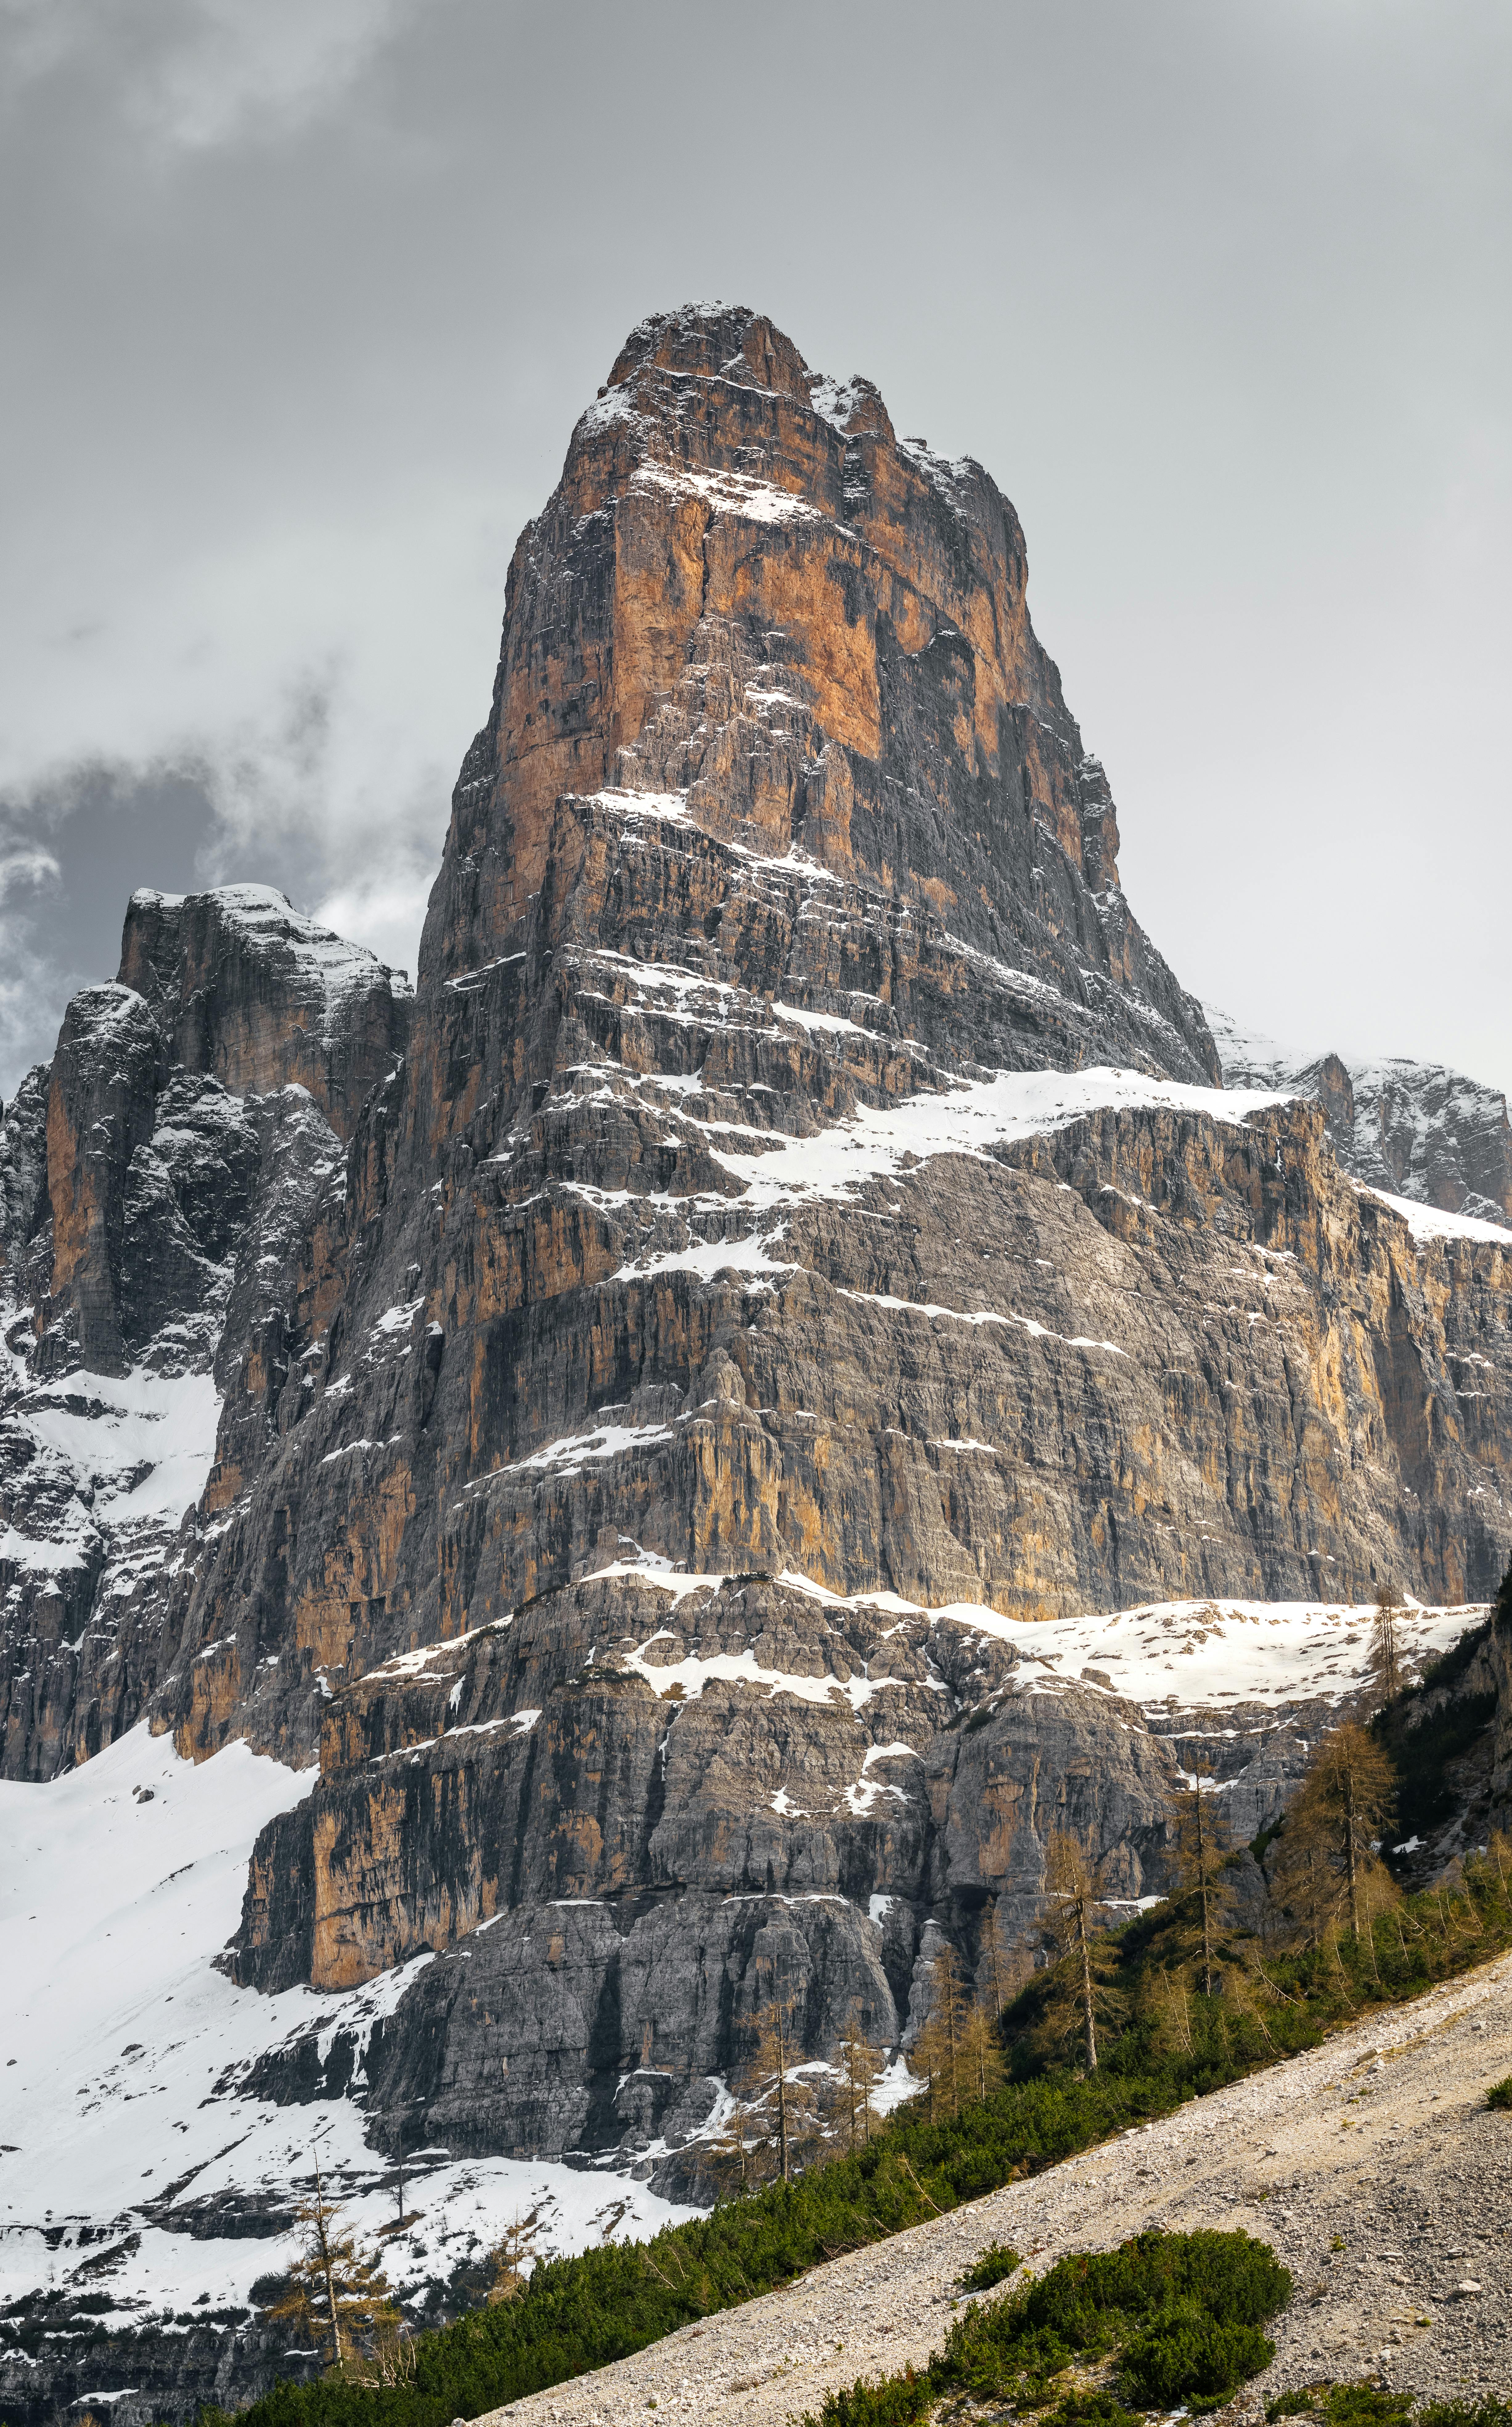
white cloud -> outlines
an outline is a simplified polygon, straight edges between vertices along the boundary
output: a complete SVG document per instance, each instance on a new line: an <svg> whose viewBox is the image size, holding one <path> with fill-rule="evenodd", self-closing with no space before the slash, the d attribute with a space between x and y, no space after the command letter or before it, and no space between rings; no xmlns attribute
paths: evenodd
<svg viewBox="0 0 1512 2427"><path fill-rule="evenodd" d="M138 775L172 769L202 783L220 823L194 877L215 879L233 856L245 871L249 848L266 847L269 869L294 859L324 895L319 915L413 972L427 893L439 860L458 764L487 708L508 546L501 519L485 517L473 492L441 487L394 501L381 529L341 520L224 533L215 552L142 565L91 562L87 595L70 597L66 560L51 599L14 599L7 615L12 675L0 741L0 796L22 802L69 792L73 771L91 764ZM10 846L17 876L44 874L49 855L31 820Z"/></svg>
<svg viewBox="0 0 1512 2427"><path fill-rule="evenodd" d="M277 140L298 132L339 105L376 57L425 8L426 0L151 0L124 10L112 0L0 0L0 28L8 79L15 90L88 58L113 73L118 105L129 121L171 152L196 153L230 143Z"/></svg>

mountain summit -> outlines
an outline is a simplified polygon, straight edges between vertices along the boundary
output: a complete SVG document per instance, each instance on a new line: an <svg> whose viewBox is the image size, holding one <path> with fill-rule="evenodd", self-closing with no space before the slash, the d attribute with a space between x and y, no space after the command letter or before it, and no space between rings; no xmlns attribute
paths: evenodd
<svg viewBox="0 0 1512 2427"><path fill-rule="evenodd" d="M825 2060L853 2012L880 2047L905 2046L939 1946L976 1965L989 1915L1017 1933L1041 1911L1049 1835L1068 1829L1128 1900L1167 1883L1169 1789L1195 1735L1255 1830L1275 1815L1314 1731L1362 1685L1357 1608L1389 1579L1423 1602L1415 1650L1451 1641L1508 1564L1512 1234L1499 1222L1388 1201L1339 1165L1322 1101L1270 1071L1226 1091L1208 1022L1135 921L1119 885L1114 806L1028 617L1023 532L987 472L898 436L873 386L819 377L765 318L712 305L643 321L574 432L560 485L514 550L491 714L463 759L411 1002L399 981L256 888L132 901L119 981L71 1004L52 1069L31 1074L0 1128L5 1767L44 1779L118 1744L139 1718L197 1764L242 1746L305 1774L301 1788L237 1790L260 1827L222 1989L241 2034L210 2102L359 2100L368 2145L607 2162L686 2190L763 2000L790 1997L806 2056Z"/></svg>

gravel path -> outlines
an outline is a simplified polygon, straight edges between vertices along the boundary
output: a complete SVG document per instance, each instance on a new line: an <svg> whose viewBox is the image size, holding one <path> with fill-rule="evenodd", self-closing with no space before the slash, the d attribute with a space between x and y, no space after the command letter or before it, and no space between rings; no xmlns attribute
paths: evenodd
<svg viewBox="0 0 1512 2427"><path fill-rule="evenodd" d="M1485 2109L1485 2090L1512 2071L1512 1957L1504 1957L1407 2006L1386 2009L1324 2045L951 2214L816 2269L790 2287L692 2326L614 2366L486 2415L512 2427L643 2427L651 2416L723 2427L774 2427L816 2405L828 2387L923 2361L944 2337L962 2272L989 2242L1011 2241L1043 2269L1070 2248L1111 2246L1142 2227L1243 2226L1271 2242L1294 2273L1298 2292L1275 2327L1277 2360L1222 2418L1260 2419L1267 2393L1317 2380L1376 2373L1390 2387L1460 2397L1512 2390L1512 2115Z"/></svg>

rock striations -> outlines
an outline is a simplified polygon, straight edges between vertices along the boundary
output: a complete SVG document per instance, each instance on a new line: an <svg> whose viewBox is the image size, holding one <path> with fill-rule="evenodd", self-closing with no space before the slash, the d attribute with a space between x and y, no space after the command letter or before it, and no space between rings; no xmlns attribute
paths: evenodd
<svg viewBox="0 0 1512 2427"><path fill-rule="evenodd" d="M1038 1662L1020 1621L1157 1602L1362 1602L1389 1576L1435 1604L1485 1599L1512 1548L1512 1237L1447 1214L1427 1233L1340 1171L1326 1105L1276 1081L1225 1093L1211 1032L1125 903L1113 801L1029 621L1023 532L987 473L898 437L873 387L819 379L767 319L717 306L642 323L574 433L560 485L514 552L492 712L463 760L411 1006L389 974L260 892L133 899L119 980L71 1005L52 1069L27 1080L0 1131L0 1199L10 1290L0 1469L8 1768L46 1777L146 1713L197 1758L238 1736L320 1777L259 1839L231 1967L242 1982L338 1992L433 1949L366 2046L363 2087L380 2142L407 2116L455 2146L650 2158L697 2129L774 1980L798 1995L808 2051L825 2057L853 2004L892 2046L918 2016L921 1960L950 1935L971 1962L988 1905L1028 1923L1051 1828L1075 1828L1130 1899L1161 1886L1179 1712ZM1257 1816L1271 1812L1325 1707L1229 1702L1223 1760ZM171 1387L219 1430L183 1444L172 1490L143 1434ZM311 2043L260 2077L267 2096L312 2096L340 2057Z"/></svg>

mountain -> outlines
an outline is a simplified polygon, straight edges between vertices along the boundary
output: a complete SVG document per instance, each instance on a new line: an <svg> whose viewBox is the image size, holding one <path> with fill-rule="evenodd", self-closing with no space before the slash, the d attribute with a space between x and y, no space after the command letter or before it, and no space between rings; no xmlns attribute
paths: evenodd
<svg viewBox="0 0 1512 2427"><path fill-rule="evenodd" d="M703 2193L700 2153L772 1991L794 1997L809 2061L825 2061L853 2006L894 2061L921 2019L938 1946L976 1962L986 1916L1033 1921L1050 1831L1073 1829L1130 1904L1166 1885L1169 1789L1200 1743L1249 1830L1274 1818L1314 1735L1363 1688L1367 1604L1386 1578L1412 1593L1416 1657L1456 1640L1508 1565L1512 1262L1500 1225L1361 1191L1335 1151L1327 1105L1275 1074L1226 1088L1211 1025L1134 920L1118 882L1116 813L1028 617L1023 532L987 473L898 436L870 383L821 379L759 315L693 306L638 328L573 434L560 485L514 551L492 711L463 761L414 991L261 890L133 898L117 985L86 991L0 1125L7 1352L0 1413L6 1792L45 1821L13 1895L57 1902L46 1812L181 1851L157 1805L228 1817L174 1961L95 1978L62 2020L34 1969L17 2266L50 2247L156 2316L175 2235L224 2303L265 2269L316 2127L354 2199L381 2205L400 2150L428 2152L425 2220L388 2256L415 2297L461 2258L444 2220L555 2182L562 2235L603 2229L604 2169L626 2201ZM149 2195L80 2120L131 2098L121 2029L164 2100L171 2180ZM171 1868L109 1910L133 1948L189 1893ZM191 2410L201 2381L158 2356L147 2418ZM273 2365L251 2330L236 2385ZM6 1939L25 1972L32 1901Z"/></svg>
<svg viewBox="0 0 1512 2427"><path fill-rule="evenodd" d="M1400 1058L1373 1061L1346 1060L1334 1052L1309 1057L1290 1054L1271 1040L1246 1033L1211 1004L1205 1014L1221 1056L1225 1085L1245 1088L1274 1086L1293 1095L1313 1096L1324 1104L1329 1138L1341 1167L1369 1187L1395 1199L1512 1226L1512 1134L1504 1094L1446 1067Z"/></svg>

